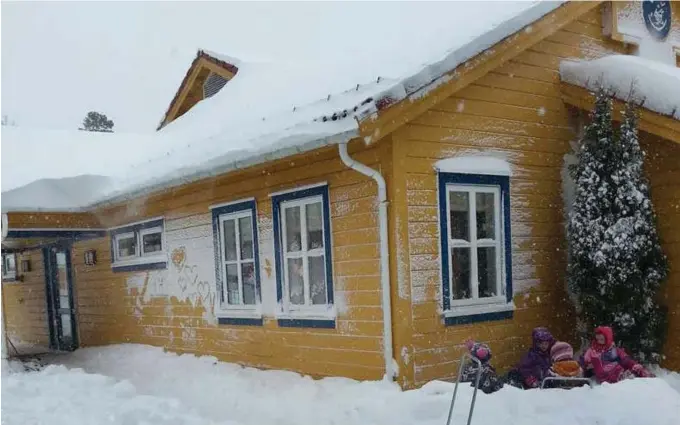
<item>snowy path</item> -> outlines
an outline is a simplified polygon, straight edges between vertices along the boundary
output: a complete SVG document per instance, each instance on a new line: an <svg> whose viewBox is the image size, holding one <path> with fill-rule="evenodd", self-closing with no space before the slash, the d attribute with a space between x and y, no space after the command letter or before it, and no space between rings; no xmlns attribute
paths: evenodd
<svg viewBox="0 0 680 425"><path fill-rule="evenodd" d="M395 385L379 382L358 382L341 378L334 378L317 381L288 372L255 370L217 362L210 357L177 356L152 347L135 345L121 345L102 348L83 349L56 359L61 365L48 367L41 372L11 373L7 364L3 363L2 390L2 424L43 424L169 424L294 425L319 424L366 425L444 425L453 384L434 382L419 390L403 392ZM521 424L562 425L676 425L680 416L680 395L671 385L680 390L680 374L669 374L663 379L636 380L589 389L528 391L506 388L492 395L479 394L473 425ZM465 423L466 405L471 396L471 388L466 385L461 388L460 407L454 415L453 425Z"/></svg>

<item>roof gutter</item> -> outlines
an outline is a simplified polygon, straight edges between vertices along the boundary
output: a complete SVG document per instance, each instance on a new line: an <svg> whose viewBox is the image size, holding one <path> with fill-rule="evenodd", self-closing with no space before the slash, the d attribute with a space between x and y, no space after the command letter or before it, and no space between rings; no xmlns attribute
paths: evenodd
<svg viewBox="0 0 680 425"><path fill-rule="evenodd" d="M347 167L373 179L376 183L378 187L379 215L380 253L381 286L382 298L383 324L383 345L385 369L385 379L394 380L397 374L394 365L393 354L391 304L391 297L389 263L388 228L387 213L387 196L385 179L378 171L358 162L349 156L347 148L348 142L346 141L338 144L340 158Z"/></svg>

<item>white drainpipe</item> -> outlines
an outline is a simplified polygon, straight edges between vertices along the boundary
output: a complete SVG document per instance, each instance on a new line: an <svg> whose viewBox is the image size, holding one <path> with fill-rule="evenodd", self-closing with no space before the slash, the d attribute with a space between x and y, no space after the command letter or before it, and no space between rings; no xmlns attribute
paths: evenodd
<svg viewBox="0 0 680 425"><path fill-rule="evenodd" d="M356 161L349 156L347 148L347 142L339 144L339 155L345 165L354 170L375 180L378 187L379 215L380 249L380 261L381 279L383 322L383 335L385 375L390 380L394 379L396 375L393 365L392 328L390 289L389 256L388 233L387 200L386 184L383 176L377 171L363 164Z"/></svg>

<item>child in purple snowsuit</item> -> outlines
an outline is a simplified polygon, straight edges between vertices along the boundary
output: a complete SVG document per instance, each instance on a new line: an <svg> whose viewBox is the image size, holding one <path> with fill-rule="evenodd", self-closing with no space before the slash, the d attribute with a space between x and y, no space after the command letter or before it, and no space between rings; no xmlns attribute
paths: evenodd
<svg viewBox="0 0 680 425"><path fill-rule="evenodd" d="M521 387L527 389L540 387L542 381L545 377L550 376L549 372L551 365L550 349L555 342L554 338L547 328L539 327L532 331L533 346L529 350L522 358L514 370L509 373L508 378L511 382L510 383Z"/></svg>

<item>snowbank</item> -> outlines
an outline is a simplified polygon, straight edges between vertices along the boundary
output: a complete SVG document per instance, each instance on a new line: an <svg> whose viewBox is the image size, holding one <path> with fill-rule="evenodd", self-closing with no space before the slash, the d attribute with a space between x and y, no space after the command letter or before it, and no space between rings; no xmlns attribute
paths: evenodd
<svg viewBox="0 0 680 425"><path fill-rule="evenodd" d="M363 119L375 112L381 101L387 98L393 103L409 96L418 96L441 83L447 72L506 37L558 7L563 2L502 2L492 6L461 2L460 9L446 29L429 27L426 23L414 23L414 39L422 41L411 46L395 46L391 56L363 55L359 44L356 55L333 62L315 60L311 51L309 61L273 64L238 61L238 74L215 96L200 102L187 113L155 134L126 137L88 133L43 135L41 145L32 144L31 152L42 152L37 158L31 157L31 167L25 167L26 146L20 138L6 137L3 130L3 157L2 164L3 190L14 188L38 179L71 177L86 174L103 174L113 179L114 184L105 191L93 195L97 202L110 201L196 180L205 177L349 140L357 135L357 119ZM94 142L104 137L116 141L108 144ZM55 208L46 199L42 209ZM93 140L85 141L80 137L92 135Z"/></svg>
<svg viewBox="0 0 680 425"><path fill-rule="evenodd" d="M322 424L363 425L373 424L410 425L445 424L453 384L435 381L418 390L402 392L395 384L384 382L359 382L342 378L330 378L316 381L290 372L257 370L219 362L211 357L177 356L153 347L133 345L121 345L102 348L89 348L53 358L64 365L50 367L39 373L12 373L3 375L3 422L9 425L44 422L56 424L129 423L227 423L247 425L277 424L288 425ZM509 387L491 395L478 394L473 424L478 425L523 424L560 425L675 425L680 411L680 395L661 379L640 379L591 389L524 391ZM452 423L464 423L472 393L468 384L459 388L459 402Z"/></svg>
<svg viewBox="0 0 680 425"><path fill-rule="evenodd" d="M638 103L644 101L643 107L651 110L680 120L680 68L629 55L611 55L602 58L589 61L562 61L560 65L560 74L563 81L592 90L596 89L601 86L614 92L616 97L623 100L627 100L632 86L634 89L634 98Z"/></svg>

